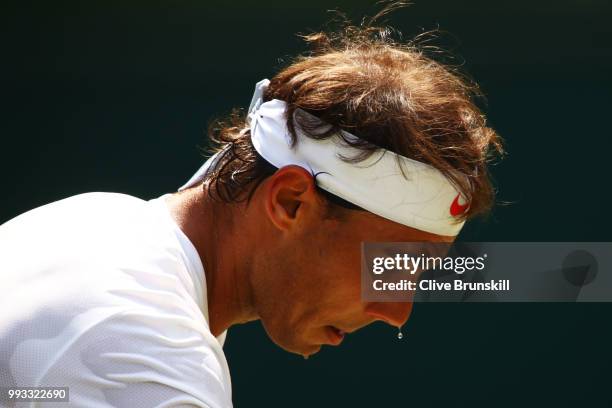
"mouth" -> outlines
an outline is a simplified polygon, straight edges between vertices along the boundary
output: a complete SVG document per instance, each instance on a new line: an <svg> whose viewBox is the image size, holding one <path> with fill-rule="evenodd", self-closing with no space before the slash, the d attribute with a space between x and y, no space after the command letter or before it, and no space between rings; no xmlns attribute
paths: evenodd
<svg viewBox="0 0 612 408"><path fill-rule="evenodd" d="M326 330L331 345L337 346L338 345L342 342L344 338L346 333L343 331L333 326L326 326Z"/></svg>

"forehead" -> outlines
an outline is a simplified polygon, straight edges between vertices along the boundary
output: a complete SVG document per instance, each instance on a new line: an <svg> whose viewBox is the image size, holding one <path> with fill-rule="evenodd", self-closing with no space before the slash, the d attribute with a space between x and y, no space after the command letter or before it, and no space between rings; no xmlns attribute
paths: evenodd
<svg viewBox="0 0 612 408"><path fill-rule="evenodd" d="M366 211L363 210L359 211L347 211L350 213L346 219L346 227L363 240L379 241L398 242L422 241L435 242L452 243L456 237L439 235L409 227L384 218Z"/></svg>

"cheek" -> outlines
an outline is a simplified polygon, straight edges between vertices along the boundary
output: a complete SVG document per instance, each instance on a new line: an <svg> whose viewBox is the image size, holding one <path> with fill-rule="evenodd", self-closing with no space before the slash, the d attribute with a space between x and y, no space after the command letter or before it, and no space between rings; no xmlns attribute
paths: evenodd
<svg viewBox="0 0 612 408"><path fill-rule="evenodd" d="M260 269L259 276L253 284L258 287L258 301L265 305L267 318L275 320L274 325L288 325L309 320L317 320L319 315L336 314L348 308L353 309L355 304L360 302L361 298L360 290L361 242L343 231L336 230L331 233L305 236L298 242L286 243L282 249L277 247L274 254L267 254L268 259Z"/></svg>
<svg viewBox="0 0 612 408"><path fill-rule="evenodd" d="M352 308L354 304L360 302L361 293L360 254L359 245L355 248L347 248L346 245L335 245L330 248L321 250L323 255L316 261L317 265L315 270L311 270L310 274L317 280L311 284L316 287L312 294L315 298L316 302L324 308L328 308L333 305L335 313L339 312L346 308Z"/></svg>
<svg viewBox="0 0 612 408"><path fill-rule="evenodd" d="M279 295L283 297L286 313L291 313L291 323L313 325L321 323L329 324L329 319L352 312L361 306L360 246L356 245L352 248L335 242L322 242L305 244L310 248L301 248L300 256L296 256L292 264L286 265L286 269L283 273L282 284L278 285Z"/></svg>
<svg viewBox="0 0 612 408"><path fill-rule="evenodd" d="M260 316L274 326L289 326L295 324L304 319L304 314L311 314L313 309L316 308L322 295L326 290L327 282L334 278L334 266L330 263L335 262L333 257L327 246L312 240L308 242L300 242L280 248L273 254L267 254L268 259L258 267L258 273L252 283L256 293L256 303L258 303Z"/></svg>

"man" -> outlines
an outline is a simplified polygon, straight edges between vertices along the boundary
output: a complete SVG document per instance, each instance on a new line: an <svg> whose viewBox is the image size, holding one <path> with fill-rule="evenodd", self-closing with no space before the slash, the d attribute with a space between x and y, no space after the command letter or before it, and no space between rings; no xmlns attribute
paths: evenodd
<svg viewBox="0 0 612 408"><path fill-rule="evenodd" d="M316 34L305 38L316 47L312 54L298 59L268 81L259 82L246 118L237 114L211 128L211 137L219 145L215 154L179 192L147 201L121 194L93 193L75 196L28 212L0 226L0 284L4 291L0 324L0 387L69 387L70 402L76 406L172 406L231 407L231 378L221 346L231 325L260 319L269 337L283 349L308 357L325 345L339 345L345 335L378 320L400 328L408 319L412 303L368 303L360 301L360 244L364 241L453 241L466 219L487 210L494 194L485 168L490 151L500 149L498 138L472 100L475 88L464 79L423 55L416 47L392 43L381 30L350 28L339 35Z"/></svg>

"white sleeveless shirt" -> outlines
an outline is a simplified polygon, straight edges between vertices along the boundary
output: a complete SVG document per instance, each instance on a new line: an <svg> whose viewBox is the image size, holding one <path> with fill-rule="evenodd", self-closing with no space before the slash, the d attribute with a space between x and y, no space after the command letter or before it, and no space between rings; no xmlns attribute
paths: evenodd
<svg viewBox="0 0 612 408"><path fill-rule="evenodd" d="M112 193L86 193L43 206L16 217L0 227L0 387L69 387L70 405L88 407L168 407L172 406L231 407L231 382L227 364L222 348L225 332L217 339L210 333L204 269L196 249L173 220L165 203L165 195L147 202L128 195Z"/></svg>

